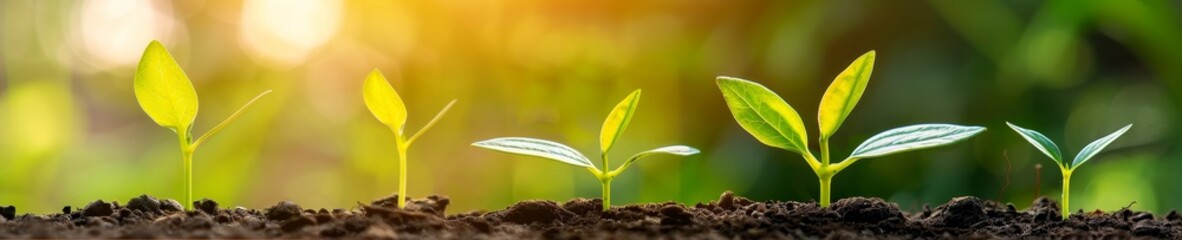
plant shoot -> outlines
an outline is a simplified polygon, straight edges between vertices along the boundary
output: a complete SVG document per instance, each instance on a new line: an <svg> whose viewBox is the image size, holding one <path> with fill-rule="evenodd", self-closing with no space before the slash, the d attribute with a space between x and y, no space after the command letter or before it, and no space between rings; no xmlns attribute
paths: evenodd
<svg viewBox="0 0 1182 240"><path fill-rule="evenodd" d="M1061 151L1056 144L1040 132L1023 128L1008 122L1007 125L1019 134L1041 152L1047 156L1057 164L1062 174L1062 183L1061 210L1062 218L1067 219L1070 214L1069 202L1070 180L1072 174L1076 168L1096 155L1104 148L1131 128L1132 124L1127 125L1122 128L1087 145L1076 155L1072 161L1065 161L1062 156Z"/></svg>

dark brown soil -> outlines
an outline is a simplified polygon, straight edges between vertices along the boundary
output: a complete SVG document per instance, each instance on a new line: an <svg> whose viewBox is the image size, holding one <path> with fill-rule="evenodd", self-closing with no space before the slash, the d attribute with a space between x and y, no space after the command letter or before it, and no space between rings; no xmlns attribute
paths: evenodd
<svg viewBox="0 0 1182 240"><path fill-rule="evenodd" d="M413 200L405 209L396 209L391 197L361 205L350 210L304 209L292 202L282 202L263 210L239 208L221 208L215 201L203 200L195 202L196 211L183 212L176 201L140 196L123 205L116 202L95 201L80 209L65 207L62 213L46 215L18 214L10 207L0 207L0 238L316 238L320 237L381 238L502 238L511 239L534 238L700 238L723 239L796 238L978 239L1001 238L1182 238L1182 216L1172 211L1164 217L1125 209L1109 213L1075 213L1067 220L1061 220L1056 203L1044 198L1037 200L1031 208L1019 211L1015 207L969 197L960 197L934 209L925 206L923 211L909 214L900 211L896 205L876 198L847 198L834 203L825 210L814 203L768 201L756 202L726 192L716 201L687 207L673 202L620 206L602 212L599 199L576 199L563 203L548 201L523 201L503 210L488 212L473 212L444 216L449 198L436 196Z"/></svg>

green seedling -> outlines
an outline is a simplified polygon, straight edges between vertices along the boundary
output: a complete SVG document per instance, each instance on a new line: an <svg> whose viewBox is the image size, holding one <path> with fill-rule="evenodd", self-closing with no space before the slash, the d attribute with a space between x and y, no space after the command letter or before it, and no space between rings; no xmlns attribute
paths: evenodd
<svg viewBox="0 0 1182 240"><path fill-rule="evenodd" d="M429 129L455 104L457 100L452 100L416 133L408 136L404 130L408 114L403 101L379 70L375 69L366 77L363 88L363 96L366 106L377 119L394 132L399 164L399 181L397 207L404 208L407 197L406 191L407 179L407 151L410 145Z"/></svg>
<svg viewBox="0 0 1182 240"><path fill-rule="evenodd" d="M149 117L160 126L174 131L177 135L182 154L185 197L184 203L186 210L193 210L192 183L192 158L195 151L201 144L239 117L243 111L263 96L271 92L270 90L264 91L249 101L223 121L209 130L200 137L193 141L191 129L198 111L198 97L191 82L183 71L164 46L154 39L147 47L139 63L134 79L134 92L140 106Z"/></svg>
<svg viewBox="0 0 1182 240"><path fill-rule="evenodd" d="M1063 219L1067 219L1070 214L1069 205L1070 179L1076 168L1096 155L1104 148L1131 128L1132 124L1127 125L1122 128L1087 145L1078 153L1072 161L1065 161L1062 157L1061 151L1056 144L1044 135L1036 131L1023 128L1007 122L1007 125L1022 136L1026 140L1036 147L1039 151L1052 159L1059 167L1061 171L1062 179L1061 213Z"/></svg>
<svg viewBox="0 0 1182 240"><path fill-rule="evenodd" d="M854 149L850 156L840 163L830 164L830 157L828 141L848 116L861 97L868 83L873 67L875 52L871 51L860 57L836 77L825 93L820 104L818 116L820 131L819 139L821 159L817 160L808 147L807 132L798 113L778 95L762 85L746 80L729 77L717 77L717 83L731 112L739 125L762 143L766 145L791 151L801 155L819 178L820 186L820 207L828 207L830 200L830 184L833 176L858 160L951 144L975 135L985 130L984 127L950 125L952 124L920 124L891 129L871 137Z"/></svg>
<svg viewBox="0 0 1182 240"><path fill-rule="evenodd" d="M698 149L681 145L667 146L635 154L614 170L609 171L609 159L607 154L613 145L628 125L639 102L641 90L637 89L614 107L605 120L600 133L600 147L602 170L597 167L584 155L578 151L566 145L550 141L532 138L516 137L498 138L477 142L471 145L512 154L540 157L587 169L599 180L602 186L603 211L607 211L610 207L610 187L612 179L638 160L648 156L662 153L683 156L693 155L699 153Z"/></svg>

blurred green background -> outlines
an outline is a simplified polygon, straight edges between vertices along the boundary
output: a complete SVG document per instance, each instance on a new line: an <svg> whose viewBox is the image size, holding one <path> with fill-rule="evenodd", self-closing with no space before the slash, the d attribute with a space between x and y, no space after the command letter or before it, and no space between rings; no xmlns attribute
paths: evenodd
<svg viewBox="0 0 1182 240"><path fill-rule="evenodd" d="M728 75L759 81L779 93L799 111L815 137L816 105L832 78L863 51L878 50L876 71L860 105L831 141L835 156L845 156L864 139L886 129L915 123L938 122L988 126L986 133L958 145L863 161L835 177L833 197L878 196L912 210L967 194L1028 207L1037 193L1059 199L1059 174L1053 163L1004 125L1006 121L1047 133L1071 156L1087 143L1131 122L1136 126L1074 175L1074 208L1114 210L1136 201L1132 208L1160 212L1179 207L1182 197L1181 127L1177 124L1182 108L1182 3L1162 0L1099 1L941 0L919 1L634 1L454 0L432 1L341 1L337 0L169 1L133 0L71 1L1 1L0 130L0 204L16 204L20 210L47 213L101 199L125 201L140 194L181 199L181 160L173 133L154 124L138 106L131 88L137 60L151 38L163 41L193 81L202 101L194 133L203 133L262 90L275 90L195 154L195 196L216 199L225 206L261 208L289 199L311 208L348 208L395 192L398 172L392 134L367 112L360 95L362 80L373 67L383 71L406 101L411 114L407 129L417 129L452 98L460 100L453 111L409 150L409 195L445 194L453 199L450 212L503 208L518 200L599 197L598 181L584 170L541 159L514 156L468 147L471 142L505 135L549 138L594 154L601 121L611 107L633 89L645 89L636 117L611 155L616 165L632 153L674 143L702 148L703 154L687 158L661 157L640 162L613 182L615 204L674 201L690 204L713 200L728 189L757 200L815 200L818 180L798 155L761 145L734 123L713 80L716 75Z"/></svg>

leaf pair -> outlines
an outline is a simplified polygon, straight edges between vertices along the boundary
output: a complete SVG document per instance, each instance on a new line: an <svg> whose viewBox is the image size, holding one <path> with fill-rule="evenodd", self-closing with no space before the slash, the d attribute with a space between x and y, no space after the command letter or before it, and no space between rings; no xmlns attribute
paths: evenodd
<svg viewBox="0 0 1182 240"><path fill-rule="evenodd" d="M157 41L152 41L146 49L137 68L134 81L134 92L141 107L158 125L175 131L179 134L188 135L198 111L198 97L190 80L164 46ZM201 143L239 117L242 112L263 96L272 92L268 90L261 93L249 101L223 121L204 134L197 140L192 143L191 148L195 148Z"/></svg>
<svg viewBox="0 0 1182 240"><path fill-rule="evenodd" d="M1067 170L1073 170L1099 153L1104 148L1122 135L1130 129L1132 124L1127 125L1108 135L1098 139L1085 146L1074 158L1071 162L1064 161L1061 151L1056 144L1044 135L1036 131L1020 127L1011 123L1007 122L1007 125L1018 133L1025 139L1037 148L1041 152L1050 158L1063 168Z"/></svg>
<svg viewBox="0 0 1182 240"><path fill-rule="evenodd" d="M807 140L807 133L799 114L777 94L760 84L746 80L730 77L717 77L717 83L734 117L739 124L761 142L767 145L799 153L804 156L813 168L821 167L809 150ZM921 124L888 130L872 137L858 147L847 159L857 159L887 155L906 151L946 145L972 136L986 129L982 127L972 127L947 124ZM876 53L871 51L861 56L836 77L823 96L818 113L818 122L822 143L826 142L839 128L859 101L869 81Z"/></svg>
<svg viewBox="0 0 1182 240"><path fill-rule="evenodd" d="M586 156L570 147L556 142L538 139L519 137L503 137L477 142L473 146L514 154L539 157L590 169L597 174L616 174L629 166L637 160L648 156L660 153L686 156L700 153L697 149L691 147L679 145L663 147L643 152L635 155L630 158L622 165L614 171L606 172L607 165L606 160L603 164L605 169L601 170ZM605 156L628 125L631 120L639 101L641 90L637 89L616 105L605 120L600 132L600 144L601 156Z"/></svg>
<svg viewBox="0 0 1182 240"><path fill-rule="evenodd" d="M412 136L407 138L404 130L408 115L405 105L399 94L397 93L379 70L375 69L366 77L363 86L363 96L366 106L375 117L382 123L394 131L397 137L407 145L411 143L429 129L455 104L457 100L453 100L447 104L444 108L421 129Z"/></svg>

